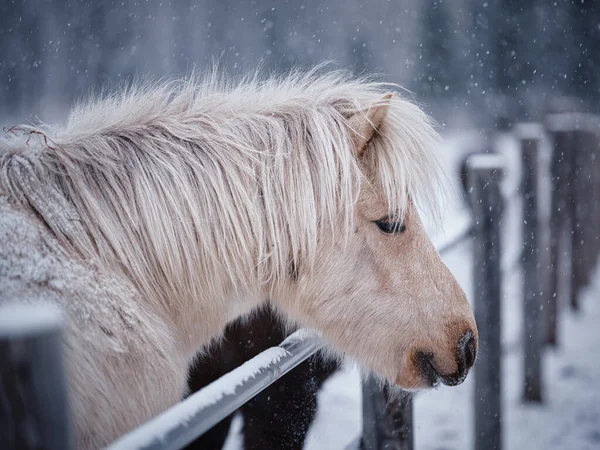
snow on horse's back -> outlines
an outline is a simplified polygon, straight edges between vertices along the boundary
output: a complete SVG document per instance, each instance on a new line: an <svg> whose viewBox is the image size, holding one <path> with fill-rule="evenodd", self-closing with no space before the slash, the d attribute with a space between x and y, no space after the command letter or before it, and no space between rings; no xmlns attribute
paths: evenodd
<svg viewBox="0 0 600 450"><path fill-rule="evenodd" d="M428 387L439 381L455 385L463 380L475 358L477 331L467 300L424 232L415 204L435 214L439 195L448 188L435 156L437 136L424 112L383 84L320 69L277 78L250 77L235 84L213 73L183 81L133 86L75 106L65 126L12 127L0 144L0 302L54 302L64 310L68 326L64 338L79 448L103 445L172 404L184 394L188 363L234 319L267 300L291 323L321 330L335 354L347 354L388 381L406 388Z"/></svg>

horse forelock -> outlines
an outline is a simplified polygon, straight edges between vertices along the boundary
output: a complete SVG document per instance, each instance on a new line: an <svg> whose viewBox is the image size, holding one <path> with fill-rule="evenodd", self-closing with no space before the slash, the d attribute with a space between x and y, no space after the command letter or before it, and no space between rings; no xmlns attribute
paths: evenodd
<svg viewBox="0 0 600 450"><path fill-rule="evenodd" d="M433 151L437 137L426 115L415 105L396 96L391 102L389 112L364 162L358 161L345 118L352 114L362 113L380 100L390 86L341 73L313 71L265 79L253 76L235 84L214 73L178 82L135 85L127 89L85 102L74 108L64 127L39 127L53 142L42 146L41 167L52 172L62 193L72 202L87 232L66 238L71 245L93 251L109 263L117 262L145 292L173 299L222 294L228 291L258 289L289 276L290 267L311 267L320 238L343 240L353 230L353 218L362 183L375 181L386 195L390 211L404 211L409 196L434 214L445 182ZM17 176L7 168L16 162L16 152L1 154L3 179ZM366 180L364 163L368 166L373 179Z"/></svg>

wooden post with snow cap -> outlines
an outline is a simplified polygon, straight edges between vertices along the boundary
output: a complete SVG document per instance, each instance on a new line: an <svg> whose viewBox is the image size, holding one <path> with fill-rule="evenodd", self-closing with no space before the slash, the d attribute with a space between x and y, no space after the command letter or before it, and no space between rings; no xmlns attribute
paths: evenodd
<svg viewBox="0 0 600 450"><path fill-rule="evenodd" d="M524 356L524 400L531 402L542 402L542 385L541 362L543 350L543 313L544 303L543 290L541 286L543 262L541 260L541 239L538 202L539 196L539 154L542 131L537 124L522 124L517 127L517 133L520 143L522 155L522 167L521 190L523 201L523 241L522 254L524 315L523 328Z"/></svg>
<svg viewBox="0 0 600 450"><path fill-rule="evenodd" d="M67 390L67 382L63 365L61 331L62 322L60 313L57 309L45 304L35 305L7 305L0 308L0 442L3 450L23 450L30 449L67 450L73 448Z"/></svg>
<svg viewBox="0 0 600 450"><path fill-rule="evenodd" d="M500 224L502 216L503 204L500 187L504 164L501 156L496 154L477 154L469 156L467 162L469 194L474 218L474 311L479 333L479 343L478 358L475 368L475 449L502 449L501 375L501 276L500 269L501 265Z"/></svg>

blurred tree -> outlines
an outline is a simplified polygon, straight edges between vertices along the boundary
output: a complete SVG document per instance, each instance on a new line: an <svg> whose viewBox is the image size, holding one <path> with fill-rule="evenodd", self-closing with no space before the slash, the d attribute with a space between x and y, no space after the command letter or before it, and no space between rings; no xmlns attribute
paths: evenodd
<svg viewBox="0 0 600 450"><path fill-rule="evenodd" d="M204 39L195 43L195 47L204 47L205 54L213 58L217 59L223 56L227 50L230 44L231 36L228 37L227 31L231 25L229 21L229 15L231 7L230 0L208 0L202 5L203 13L201 17L201 21L207 28L207 32Z"/></svg>
<svg viewBox="0 0 600 450"><path fill-rule="evenodd" d="M531 80L536 57L532 44L535 40L535 36L532 32L532 26L534 0L501 0L498 5L499 9L493 19L496 34L493 48L495 64L494 88L497 93L516 95L520 87L526 86Z"/></svg>
<svg viewBox="0 0 600 450"><path fill-rule="evenodd" d="M289 45L288 41L291 17L294 17L293 5L288 2L267 2L262 21L267 51L266 66L272 70L285 71L289 69L294 65L296 58Z"/></svg>
<svg viewBox="0 0 600 450"><path fill-rule="evenodd" d="M493 74L489 88L491 95L485 102L488 110L494 114L495 126L501 130L509 129L516 121L530 120L529 111L530 105L525 106L538 65L536 48L537 46L536 35L534 11L535 0L499 0L496 4L497 9L492 18L494 41L492 45L492 57L489 63L493 65Z"/></svg>
<svg viewBox="0 0 600 450"><path fill-rule="evenodd" d="M133 45L133 38L132 15L129 7L123 10L111 0L94 1L91 19L91 27L95 26L94 33L95 52L97 56L95 63L96 78L106 82L106 78L112 79L121 78L130 79L134 75L136 68L129 56Z"/></svg>
<svg viewBox="0 0 600 450"><path fill-rule="evenodd" d="M472 19L470 35L470 44L473 60L471 67L472 77L469 88L471 101L492 120L494 125L503 129L509 128L515 120L523 120L527 118L523 105L536 72L538 64L536 49L538 30L535 30L535 0L490 0L474 3L471 11Z"/></svg>
<svg viewBox="0 0 600 450"><path fill-rule="evenodd" d="M472 2L472 7L470 11L470 23L468 26L468 33L470 52L470 61L467 72L471 75L469 82L469 90L472 102L479 103L482 95L485 95L488 91L488 87L496 85L495 77L494 44L496 37L493 25L493 15L498 13L496 6L497 0L491 0L484 2Z"/></svg>
<svg viewBox="0 0 600 450"><path fill-rule="evenodd" d="M350 57L350 61L352 61L353 69L356 73L363 74L368 72L373 69L371 49L368 43L367 37L361 33L358 37L354 36L349 39Z"/></svg>
<svg viewBox="0 0 600 450"><path fill-rule="evenodd" d="M196 3L192 0L180 0L178 4L178 8L174 11L172 20L174 23L174 40L173 44L174 62L176 66L176 71L184 73L193 66L195 49L196 48L195 41L191 36L197 37L197 33L199 26L196 16Z"/></svg>
<svg viewBox="0 0 600 450"><path fill-rule="evenodd" d="M598 49L600 42L600 9L597 1L589 0L578 0L580 1L567 3L570 20L570 30L575 38L573 43L571 63L572 74L569 78L571 86L570 93L586 99L588 104L596 111L598 111L598 100L600 100L600 78L597 71L600 67L600 53Z"/></svg>
<svg viewBox="0 0 600 450"><path fill-rule="evenodd" d="M42 17L37 3L24 0L0 1L0 65L0 116L10 115L18 116L33 106L39 106L40 95L39 82L41 75L41 59L42 39L40 28Z"/></svg>
<svg viewBox="0 0 600 450"><path fill-rule="evenodd" d="M451 30L452 20L447 8L447 3L443 0L428 0L423 3L421 14L423 18L421 30L420 61L421 70L415 81L415 90L424 96L435 97L447 95L456 95L458 86L456 79L457 72L454 37Z"/></svg>

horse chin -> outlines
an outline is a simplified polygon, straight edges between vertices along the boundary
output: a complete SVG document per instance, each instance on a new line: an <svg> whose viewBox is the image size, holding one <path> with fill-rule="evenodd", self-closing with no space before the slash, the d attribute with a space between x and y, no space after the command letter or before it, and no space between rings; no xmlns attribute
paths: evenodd
<svg viewBox="0 0 600 450"><path fill-rule="evenodd" d="M440 385L439 379L432 383L430 379L429 380L422 378L416 383L408 383L404 380L398 377L395 382L395 387L403 391L415 393L421 391L432 389Z"/></svg>
<svg viewBox="0 0 600 450"><path fill-rule="evenodd" d="M424 390L428 390L439 386L442 381L440 376L429 374L424 374L416 368L410 376L400 375L397 377L394 383L396 387L402 390L410 392L416 392Z"/></svg>

